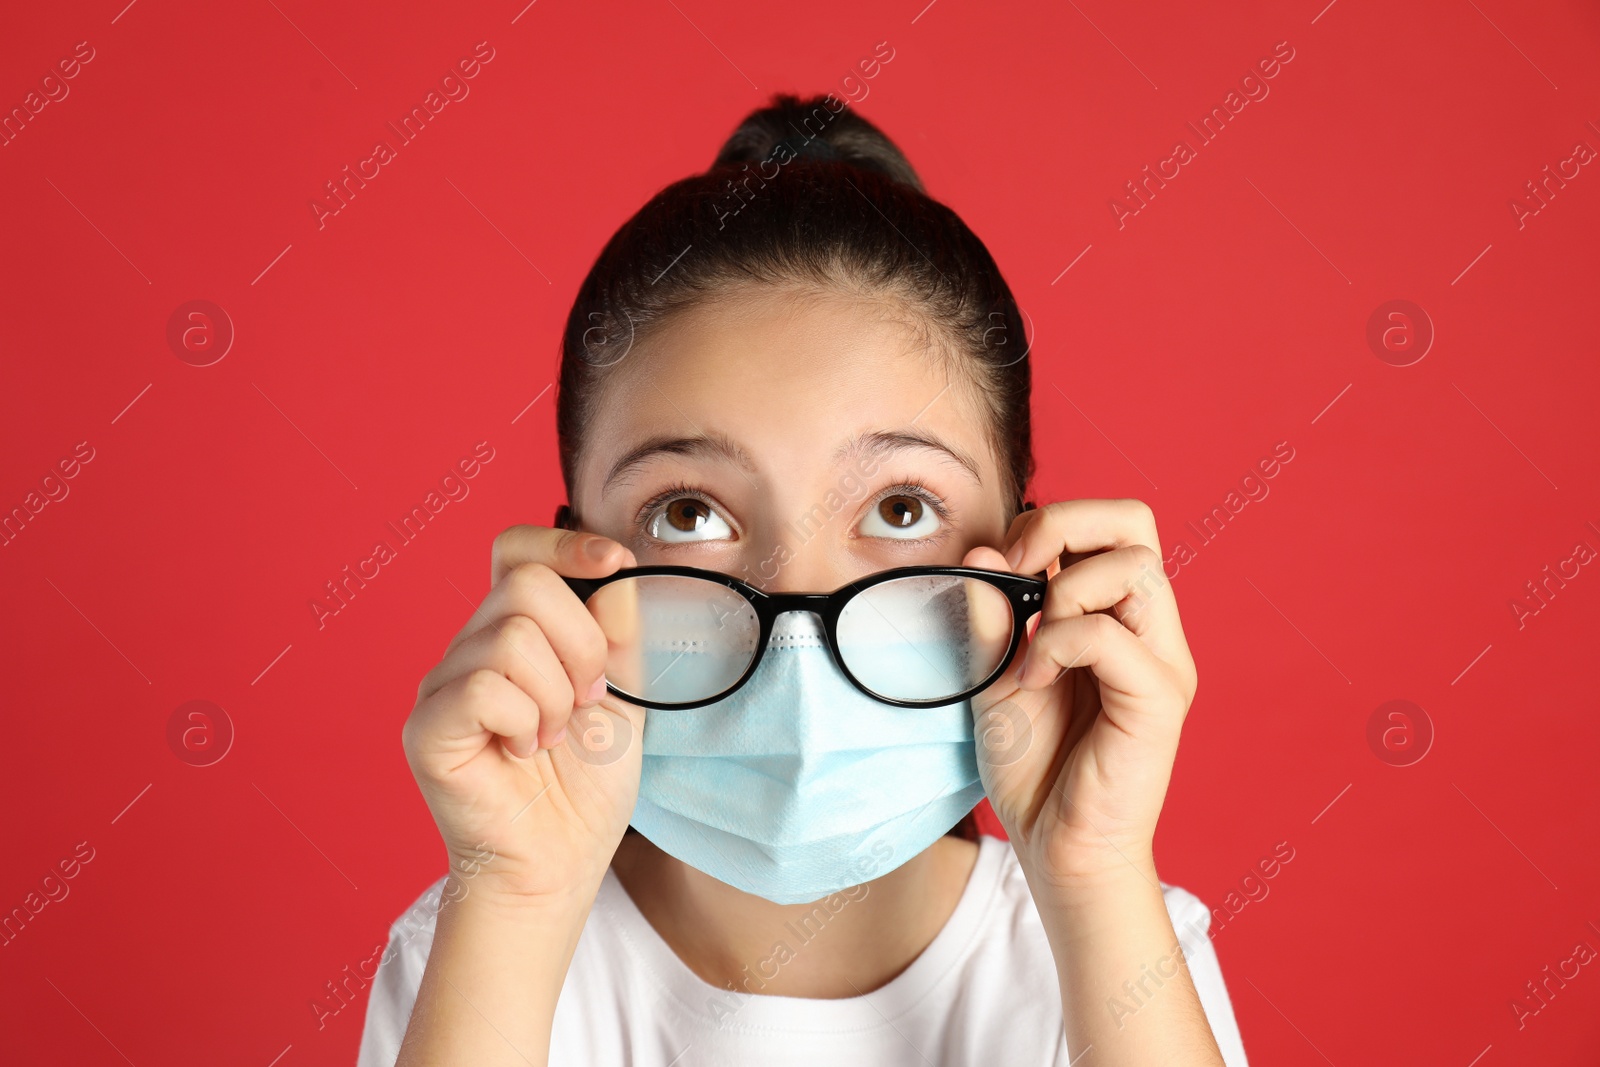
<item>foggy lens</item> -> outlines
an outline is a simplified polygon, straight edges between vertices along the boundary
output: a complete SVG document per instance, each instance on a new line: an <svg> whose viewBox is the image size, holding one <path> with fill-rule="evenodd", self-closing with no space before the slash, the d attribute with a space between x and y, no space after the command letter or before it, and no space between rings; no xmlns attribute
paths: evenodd
<svg viewBox="0 0 1600 1067"><path fill-rule="evenodd" d="M891 699L922 701L952 697L980 683L998 668L1010 644L1013 622L1010 604L1003 592L989 583L961 576L925 575L891 580L870 587L847 602L838 621L838 640L841 656L851 673L872 692Z"/></svg>
<svg viewBox="0 0 1600 1067"><path fill-rule="evenodd" d="M742 596L714 581L675 575L648 575L621 579L599 588L586 603L609 641L605 674L610 684L625 695L669 703L693 702L717 695L738 681L756 655L760 623L752 606Z"/></svg>

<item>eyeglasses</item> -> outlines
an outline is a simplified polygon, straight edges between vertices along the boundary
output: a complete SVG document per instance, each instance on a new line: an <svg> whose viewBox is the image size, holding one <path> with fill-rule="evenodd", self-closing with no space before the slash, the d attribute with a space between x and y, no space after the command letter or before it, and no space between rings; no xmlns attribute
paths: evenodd
<svg viewBox="0 0 1600 1067"><path fill-rule="evenodd" d="M776 619L785 612L813 612L820 620L831 657L855 688L881 702L907 708L937 707L965 699L984 689L1005 670L1020 643L1024 621L1041 608L1047 586L1045 579L966 567L904 566L865 576L830 593L770 593L720 572L674 564L624 568L604 578L563 578L600 624L609 644L606 671L608 692L653 710L692 709L712 703L738 690L754 673L768 647Z"/></svg>

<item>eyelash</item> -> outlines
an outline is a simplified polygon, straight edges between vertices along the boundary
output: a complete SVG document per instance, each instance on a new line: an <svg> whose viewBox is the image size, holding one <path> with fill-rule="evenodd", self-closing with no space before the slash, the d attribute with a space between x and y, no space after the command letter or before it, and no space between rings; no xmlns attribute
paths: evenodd
<svg viewBox="0 0 1600 1067"><path fill-rule="evenodd" d="M941 522L941 529L952 520L950 510L941 499L919 482L907 480L887 487L877 495L874 505L891 496L900 495L915 496L932 509ZM636 527L641 526L654 510L671 500L682 497L688 497L699 500L710 508L716 506L705 492L694 486L680 481L672 484L646 501L637 512L634 521Z"/></svg>
<svg viewBox="0 0 1600 1067"><path fill-rule="evenodd" d="M713 503L703 491L684 482L675 482L659 493L654 495L641 506L634 519L634 525L642 527L645 521L656 508L673 499L681 497L689 497L699 500L709 506Z"/></svg>
<svg viewBox="0 0 1600 1067"><path fill-rule="evenodd" d="M874 505L889 497L897 495L907 495L916 497L933 510L941 523L941 533L951 519L950 510L941 499L919 482L911 481L904 481L888 487L876 497ZM930 539L913 539L917 540L932 540Z"/></svg>

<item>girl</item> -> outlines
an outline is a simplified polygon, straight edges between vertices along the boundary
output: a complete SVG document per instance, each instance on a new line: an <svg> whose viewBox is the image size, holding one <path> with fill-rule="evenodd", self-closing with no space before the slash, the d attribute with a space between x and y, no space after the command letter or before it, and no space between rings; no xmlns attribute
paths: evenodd
<svg viewBox="0 0 1600 1067"><path fill-rule="evenodd" d="M567 498L552 527L513 526L494 542L491 590L423 681L403 734L406 755L446 845L452 869L394 924L370 994L360 1064L1041 1064L1245 1066L1246 1061L1199 900L1158 880L1151 844L1196 679L1149 507L1130 499L1031 504L1030 373L1019 306L982 243L952 211L929 197L899 149L835 97L779 97L741 123L708 171L664 188L612 237L582 285L565 329L557 420ZM1009 840L976 834L971 809L985 794Z"/></svg>

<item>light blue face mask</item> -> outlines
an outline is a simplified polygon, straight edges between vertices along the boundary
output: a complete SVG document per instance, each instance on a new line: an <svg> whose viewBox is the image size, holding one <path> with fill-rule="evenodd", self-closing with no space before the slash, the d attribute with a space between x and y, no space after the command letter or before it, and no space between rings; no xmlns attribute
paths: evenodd
<svg viewBox="0 0 1600 1067"><path fill-rule="evenodd" d="M819 620L811 612L795 611L778 616L761 663L746 684L724 699L693 710L649 710L643 731L643 773L631 825L665 852L734 887L780 904L808 903L890 872L938 840L982 799L970 699L935 708L902 709L873 699L852 686L830 657ZM936 643L904 645L881 669L922 674L938 667Z"/></svg>

